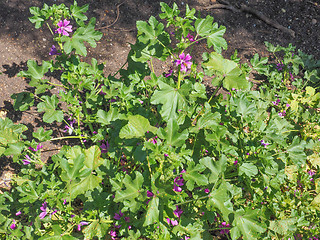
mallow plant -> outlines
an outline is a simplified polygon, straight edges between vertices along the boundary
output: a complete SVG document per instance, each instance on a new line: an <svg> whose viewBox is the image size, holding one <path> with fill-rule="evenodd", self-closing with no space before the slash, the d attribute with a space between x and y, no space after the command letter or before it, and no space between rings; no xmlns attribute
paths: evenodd
<svg viewBox="0 0 320 240"><path fill-rule="evenodd" d="M157 18L152 15L148 21L137 21L137 37L122 68L107 76L98 60L82 61L87 54L87 47L94 47L103 35L95 29L96 18L86 19L87 5L79 7L75 1L72 6L44 4L43 8L32 7L30 20L37 29L47 27L52 34L54 45L48 46L49 61L37 62L31 59L27 63L28 69L19 73L20 77L27 79L32 91L13 94L15 111L24 111L35 106L44 123L59 126L63 137L57 137L51 129L40 127L30 137L26 136L27 127L22 124L15 124L9 119L0 120L0 155L11 159L21 166L11 181L11 188L0 195L0 234L3 239L211 239L216 235L226 239L318 239L319 227L319 152L320 148L319 103L320 96L317 90L320 62L290 46L282 47L265 43L276 61L254 55L249 64L241 64L236 52L229 60L221 54L228 46L223 36L227 28L217 25L212 16L201 17L187 5L183 15L174 2L172 7L160 2L162 12ZM41 157L45 141L69 141L45 163ZM199 55L192 50L203 44L209 51ZM169 67L162 73L156 72L155 66L162 63ZM204 78L210 79L214 91L208 91ZM217 94L222 88L227 94Z"/></svg>

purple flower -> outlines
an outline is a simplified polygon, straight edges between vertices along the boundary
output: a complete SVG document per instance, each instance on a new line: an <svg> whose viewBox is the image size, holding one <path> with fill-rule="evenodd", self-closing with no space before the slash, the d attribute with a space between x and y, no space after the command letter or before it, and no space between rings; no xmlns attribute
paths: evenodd
<svg viewBox="0 0 320 240"><path fill-rule="evenodd" d="M168 72L168 73L165 74L165 77L167 77L171 76L173 72L173 68L171 66Z"/></svg>
<svg viewBox="0 0 320 240"><path fill-rule="evenodd" d="M236 166L238 164L238 160L235 160L233 164Z"/></svg>
<svg viewBox="0 0 320 240"><path fill-rule="evenodd" d="M228 229L224 229L226 228L230 228L230 224L225 223L227 222L222 222L222 224L218 226L220 227L218 228L225 228L223 229L220 230L220 234L228 234L230 231Z"/></svg>
<svg viewBox="0 0 320 240"><path fill-rule="evenodd" d="M152 197L155 195L153 194L152 191L147 190L147 197L151 198Z"/></svg>
<svg viewBox="0 0 320 240"><path fill-rule="evenodd" d="M81 227L85 225L88 225L90 223L83 221L81 221L77 226L77 230L80 231L81 231Z"/></svg>
<svg viewBox="0 0 320 240"><path fill-rule="evenodd" d="M271 144L269 143L264 142L264 140L259 141L261 142L261 146L262 144L265 148L269 145Z"/></svg>
<svg viewBox="0 0 320 240"><path fill-rule="evenodd" d="M177 205L176 208L177 209L172 212L179 218L180 218L180 217L183 212L183 210L179 209Z"/></svg>
<svg viewBox="0 0 320 240"><path fill-rule="evenodd" d="M208 194L210 191L207 187L204 191L204 192Z"/></svg>
<svg viewBox="0 0 320 240"><path fill-rule="evenodd" d="M76 120L72 120L73 121L70 121L69 125L66 125L65 128L64 132L68 132L69 135L71 135L74 129L73 124L76 123ZM71 119L70 117L69 120L71 120Z"/></svg>
<svg viewBox="0 0 320 240"><path fill-rule="evenodd" d="M284 64L281 62L276 64L276 68L279 72L283 70Z"/></svg>
<svg viewBox="0 0 320 240"><path fill-rule="evenodd" d="M39 216L40 218L41 219L42 219L46 216L48 212L47 211L47 202L44 202L40 208L41 212L42 211Z"/></svg>
<svg viewBox="0 0 320 240"><path fill-rule="evenodd" d="M23 165L27 165L31 163L32 159L27 155L25 157L27 158L22 160L23 161Z"/></svg>
<svg viewBox="0 0 320 240"><path fill-rule="evenodd" d="M66 199L63 199L63 205L66 205L67 202Z"/></svg>
<svg viewBox="0 0 320 240"><path fill-rule="evenodd" d="M183 53L179 55L179 59L175 61L176 65L177 66L181 65L180 66L181 71L187 72L187 70L191 68L192 62L190 61L192 57L188 54L186 55Z"/></svg>
<svg viewBox="0 0 320 240"><path fill-rule="evenodd" d="M307 172L309 173L308 174L311 176L315 175L317 173L315 171L311 170Z"/></svg>
<svg viewBox="0 0 320 240"><path fill-rule="evenodd" d="M72 32L72 26L68 24L71 22L65 19L62 22L62 20L58 22L57 26L60 27L55 31L58 32L60 34L67 36L69 36L69 33L67 32Z"/></svg>
<svg viewBox="0 0 320 240"><path fill-rule="evenodd" d="M35 149L31 147L29 147L29 150L31 150L35 152L41 149L42 148L44 147L40 144L38 144L36 148L37 149Z"/></svg>
<svg viewBox="0 0 320 240"><path fill-rule="evenodd" d="M126 222L130 222L130 217L126 216L128 217L124 217L124 219Z"/></svg>
<svg viewBox="0 0 320 240"><path fill-rule="evenodd" d="M170 225L170 223L174 226L178 225L178 224L177 220L172 220L169 218L166 219L169 225Z"/></svg>
<svg viewBox="0 0 320 240"><path fill-rule="evenodd" d="M58 52L55 46L56 45L52 45L52 48L50 50L49 55L60 55L62 54Z"/></svg>
<svg viewBox="0 0 320 240"><path fill-rule="evenodd" d="M194 42L197 40L194 40L194 36L189 33L188 33L186 37L190 42Z"/></svg>
<svg viewBox="0 0 320 240"><path fill-rule="evenodd" d="M12 230L16 229L17 225L16 227L16 221L14 219L13 222L10 226L10 227Z"/></svg>
<svg viewBox="0 0 320 240"><path fill-rule="evenodd" d="M280 99L275 100L277 101L272 101L272 103L277 106L278 106L279 102L280 104Z"/></svg>
<svg viewBox="0 0 320 240"><path fill-rule="evenodd" d="M115 213L114 219L119 220L120 220L123 215L124 215L121 211L120 209L119 214L117 213Z"/></svg>
<svg viewBox="0 0 320 240"><path fill-rule="evenodd" d="M110 146L107 140L105 145L105 143L103 143L100 145L101 151L101 153L107 153L109 149Z"/></svg>
<svg viewBox="0 0 320 240"><path fill-rule="evenodd" d="M190 239L190 237L186 236L185 235L184 239L182 238L181 240L186 240Z"/></svg>
<svg viewBox="0 0 320 240"><path fill-rule="evenodd" d="M115 231L111 230L110 233L109 233L112 239L116 239L114 237L118 236L117 235L117 233Z"/></svg>
<svg viewBox="0 0 320 240"><path fill-rule="evenodd" d="M183 182L184 180L181 174L180 176L179 176L174 179L174 186L173 190L177 192L181 192L182 190L183 189L179 186L183 186L184 184Z"/></svg>
<svg viewBox="0 0 320 240"><path fill-rule="evenodd" d="M283 118L284 117L286 116L286 111L285 110L283 111L278 113L279 116Z"/></svg>
<svg viewBox="0 0 320 240"><path fill-rule="evenodd" d="M22 214L21 211L18 211L15 215L17 216Z"/></svg>

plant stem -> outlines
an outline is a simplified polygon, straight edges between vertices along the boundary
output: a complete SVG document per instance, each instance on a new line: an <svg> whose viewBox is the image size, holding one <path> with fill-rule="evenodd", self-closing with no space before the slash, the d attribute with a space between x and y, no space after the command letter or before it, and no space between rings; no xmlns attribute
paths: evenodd
<svg viewBox="0 0 320 240"><path fill-rule="evenodd" d="M152 58L151 56L150 60L151 68L152 68L152 72L155 73L154 70Z"/></svg>
<svg viewBox="0 0 320 240"><path fill-rule="evenodd" d="M78 136L65 136L67 137L63 137L53 138L47 141L52 141L66 139L76 139L80 138L81 139L86 138L88 137Z"/></svg>
<svg viewBox="0 0 320 240"><path fill-rule="evenodd" d="M64 87L65 89L69 89L69 88L65 86L60 84L56 84L51 82L46 82L49 84L55 86Z"/></svg>
<svg viewBox="0 0 320 240"><path fill-rule="evenodd" d="M47 26L49 29L52 35L54 35L54 34L51 28L48 23L47 21L47 24L46 22Z"/></svg>
<svg viewBox="0 0 320 240"><path fill-rule="evenodd" d="M213 98L220 89L222 86L222 85L224 78L220 81L220 82L218 87L215 89L214 93L213 93L208 101L209 104ZM196 116L192 122L193 127L197 119L202 113L204 108L202 107L201 111L199 112L197 116Z"/></svg>
<svg viewBox="0 0 320 240"><path fill-rule="evenodd" d="M202 197L200 197L196 199L190 200L176 204L174 205L178 206L189 203L199 200L204 199L210 197L210 194Z"/></svg>
<svg viewBox="0 0 320 240"><path fill-rule="evenodd" d="M180 89L181 79L181 66L179 66L179 71L178 78L177 89Z"/></svg>

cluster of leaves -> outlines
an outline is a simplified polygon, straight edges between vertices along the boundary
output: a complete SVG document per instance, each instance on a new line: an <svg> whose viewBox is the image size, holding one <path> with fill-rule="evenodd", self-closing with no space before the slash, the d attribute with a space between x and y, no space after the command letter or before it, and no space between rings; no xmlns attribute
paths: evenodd
<svg viewBox="0 0 320 240"><path fill-rule="evenodd" d="M40 29L48 19L53 22L46 24L50 29L66 18L73 22L73 33L69 36L52 32L59 48L52 60L39 63L28 60L28 70L20 72L20 76L28 78L35 92L14 94L14 108L23 112L36 103L45 123L64 122L70 135L59 139L76 139L79 144L73 147L66 145L45 164L41 162L41 143L52 140L52 132L40 128L29 142L22 134L27 128L22 125L14 125L8 118L0 123L0 155L14 156L13 160L24 164L16 176L11 190L1 195L0 222L0 234L5 239L99 239L112 238L138 239L142 237L150 239L208 239L213 235L223 235L232 239L305 238L315 236L319 225L320 190L318 186L319 150L319 95L315 90L317 83L319 64L309 56L295 50L291 45L286 48L267 44L268 50L276 56L277 63L268 63L268 59L254 55L250 65L240 65L235 53L233 60L225 59L220 52L228 47L223 35L226 29L213 21L213 17L200 18L195 16L195 10L186 6L185 16L181 16L176 3L172 8L162 2L160 18L167 22L167 26L152 16L147 22L137 21L138 36L128 55L126 69L122 68L114 75L104 76L103 67L95 58L89 63L81 61L81 56L87 56L85 41L94 47L102 35L95 30L95 18L86 23L87 6L80 7L75 3L68 8L64 4L29 9L34 16L29 19ZM213 51L202 55L201 72L194 61L190 61L194 45L205 42ZM253 84L248 81L250 71L268 78L255 90L250 90ZM167 73L155 74L154 59L173 64ZM202 81L205 76L211 79L216 91L209 97ZM49 71L59 73L58 82L52 82L45 77ZM58 87L59 95L48 93L53 87ZM224 96L215 94L222 88L229 92Z"/></svg>

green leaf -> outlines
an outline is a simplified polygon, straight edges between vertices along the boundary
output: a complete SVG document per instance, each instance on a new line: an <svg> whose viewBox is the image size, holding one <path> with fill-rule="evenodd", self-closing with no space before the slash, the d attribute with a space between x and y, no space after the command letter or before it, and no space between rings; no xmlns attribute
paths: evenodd
<svg viewBox="0 0 320 240"><path fill-rule="evenodd" d="M5 150L4 155L8 156L11 155L19 155L21 153L25 146L24 143L20 142L16 142L18 143L10 143L8 144L8 148Z"/></svg>
<svg viewBox="0 0 320 240"><path fill-rule="evenodd" d="M252 65L254 70L255 70L259 73L262 74L266 74L268 70L268 66L264 64L267 64L268 62L268 57L261 57L261 59L259 59L259 55L257 52L252 59L250 61Z"/></svg>
<svg viewBox="0 0 320 240"><path fill-rule="evenodd" d="M31 17L29 17L30 22L35 23L35 27L36 29L40 28L46 19L41 13L40 8L38 7L30 7L29 10L32 15L35 15Z"/></svg>
<svg viewBox="0 0 320 240"><path fill-rule="evenodd" d="M213 46L215 51L219 53L221 53L221 48L225 49L226 51L227 47L227 43L223 36L226 30L227 29L223 26L218 27L218 23L213 23L214 18L212 16L208 15L207 15L205 19L197 19L195 22L195 29L198 35L202 37L206 37L207 39L207 44L209 48Z"/></svg>
<svg viewBox="0 0 320 240"><path fill-rule="evenodd" d="M87 4L82 6L78 6L76 1L74 1L74 5L71 5L70 7L71 13L74 17L77 23L79 23L79 19L81 21L85 21L87 20L87 16L84 14L82 14L88 11L88 9L89 5Z"/></svg>
<svg viewBox="0 0 320 240"><path fill-rule="evenodd" d="M104 160L105 159L100 158L101 152L100 148L97 146L91 146L89 149L85 150L85 163L84 161L85 166L93 170L96 170L99 166L103 164Z"/></svg>
<svg viewBox="0 0 320 240"><path fill-rule="evenodd" d="M55 235L51 236L52 235L48 236L49 235L41 237L39 240L74 240L79 239L74 237L69 235L69 233L67 236L65 232L64 234L60 226L58 225L53 225L52 228L54 233L53 234Z"/></svg>
<svg viewBox="0 0 320 240"><path fill-rule="evenodd" d="M81 180L80 182L73 182L70 187L70 191L72 198L73 199L77 197L78 195L86 193L87 191L91 191L98 187L102 181L102 178L94 175L92 174L89 175Z"/></svg>
<svg viewBox="0 0 320 240"><path fill-rule="evenodd" d="M228 192L227 187L225 183L222 183L219 187L219 188L210 193L209 200L208 198L207 206L209 209L213 208L219 210L221 213L224 220L224 221L229 222L230 222L229 216L232 212L233 214L233 206L231 202L231 197L229 193Z"/></svg>
<svg viewBox="0 0 320 240"><path fill-rule="evenodd" d="M43 142L51 139L51 136L53 132L51 129L47 131L45 131L43 127L40 127L37 131L32 133L33 137L38 139L41 142Z"/></svg>
<svg viewBox="0 0 320 240"><path fill-rule="evenodd" d="M202 65L207 75L217 74L219 75L219 79L222 79L223 85L226 89L231 90L232 88L239 89L246 89L249 87L249 83L245 75L238 66L236 62L226 59L221 55L215 52L213 52L209 54L211 55L205 54L204 57L204 61Z"/></svg>
<svg viewBox="0 0 320 240"><path fill-rule="evenodd" d="M170 8L166 3L162 2L160 2L161 10L164 13L159 14L159 17L162 19L166 18L166 19L170 20L168 19L173 19L175 17L179 15L180 11L179 12L178 7L176 3L174 1L173 6L173 8Z"/></svg>
<svg viewBox="0 0 320 240"><path fill-rule="evenodd" d="M140 115L136 115L132 116L133 115L129 116L128 117L129 122L125 126L121 128L119 135L120 138L124 138L128 139L133 138L139 138L144 136L147 131L153 132L153 133L157 131L157 128L150 125L149 120L144 117Z"/></svg>
<svg viewBox="0 0 320 240"><path fill-rule="evenodd" d="M176 119L178 118L177 110L185 110L186 107L187 109L187 102L184 96L181 91L181 89L176 89L167 84L160 80L158 80L158 84L160 89L155 91L151 98L151 103L154 104L161 104L163 105L160 111L161 116L163 117L165 121L168 121L173 118Z"/></svg>
<svg viewBox="0 0 320 240"><path fill-rule="evenodd" d="M159 222L159 199L158 197L154 197L150 200L152 201L149 201L147 210L145 220L143 225L144 227L155 223L155 222Z"/></svg>
<svg viewBox="0 0 320 240"><path fill-rule="evenodd" d="M260 214L259 210L252 210L250 209L245 211L242 209L235 211L234 221L232 223L233 227L234 226L231 230L231 238L233 239L237 239L241 237L242 236L244 240L250 240L259 239L260 234L258 233L262 233L266 231L266 227L264 223L262 223L259 219L259 214Z"/></svg>
<svg viewBox="0 0 320 240"><path fill-rule="evenodd" d="M287 152L289 155L289 156L293 162L294 163L298 165L300 165L304 164L307 158L307 157L304 151L306 143L305 141L300 141L298 136L295 136L293 140L291 145L287 147Z"/></svg>
<svg viewBox="0 0 320 240"><path fill-rule="evenodd" d="M105 223L99 220L93 220L90 225L85 227L85 228L83 231L84 235L84 239L93 239L96 237L98 237L100 239L101 239L106 236L106 234L110 225L109 223Z"/></svg>
<svg viewBox="0 0 320 240"><path fill-rule="evenodd" d="M74 180L78 177L81 176L82 171L80 170L84 167L85 155L81 153L80 155L76 156L73 160L73 165L70 165L66 159L62 159L60 163L61 168L64 170L69 180Z"/></svg>
<svg viewBox="0 0 320 240"><path fill-rule="evenodd" d="M203 165L208 168L211 172L211 174L209 178L209 182L212 183L216 183L220 177L225 171L227 166L227 159L225 155L222 155L219 161L214 161L214 159L210 157L206 157L201 159L200 162Z"/></svg>
<svg viewBox="0 0 320 240"><path fill-rule="evenodd" d="M43 102L41 102L37 105L38 111L39 112L43 112L44 110L45 114L43 116L43 121L49 123L51 123L55 121L60 122L63 120L63 112L60 110L56 110L57 106L58 106L59 100L57 96L55 95L50 96L52 97L46 96L42 96L42 98Z"/></svg>
<svg viewBox="0 0 320 240"><path fill-rule="evenodd" d="M146 44L148 43L152 44L157 43L157 39L160 34L163 33L164 25L158 21L156 19L153 15L149 19L148 23L143 21L137 21L136 24L138 32L138 38L141 42Z"/></svg>
<svg viewBox="0 0 320 240"><path fill-rule="evenodd" d="M107 125L112 124L110 123L119 119L125 119L125 115L124 114L120 114L118 108L114 107L111 107L108 112L107 112L103 110L99 109L97 113L97 122L102 124L103 125Z"/></svg>
<svg viewBox="0 0 320 240"><path fill-rule="evenodd" d="M76 30L71 38L67 36L63 36L60 41L65 42L65 43L63 47L66 53L70 54L74 49L76 54L81 54L79 55L85 56L87 55L87 51L84 42L87 42L91 47L95 48L96 46L96 41L100 40L102 36L101 32L95 30L96 19L95 18L91 18L87 26L80 27Z"/></svg>
<svg viewBox="0 0 320 240"><path fill-rule="evenodd" d="M297 220L297 218L290 218L286 219L270 221L269 229L275 232L276 233L283 235L286 235L289 230L290 232L290 227L296 224Z"/></svg>
<svg viewBox="0 0 320 240"><path fill-rule="evenodd" d="M198 187L199 186L203 186L208 184L208 180L206 176L202 174L199 173L202 172L207 168L205 166L200 163L195 166L195 164L194 162L190 162L186 171L183 175L184 180L187 180L186 185L189 191L192 191L194 188L194 183L196 183Z"/></svg>
<svg viewBox="0 0 320 240"><path fill-rule="evenodd" d="M29 107L33 106L34 104L34 97L33 93L27 92L23 92L19 93L11 95L11 98L14 99L14 103L13 107L15 111L25 111L29 109Z"/></svg>
<svg viewBox="0 0 320 240"><path fill-rule="evenodd" d="M42 65L38 66L37 62L33 60L28 60L27 64L28 68L28 70L19 72L17 76L20 77L24 77L32 79L30 80L32 81L28 84L33 87L37 87L37 86L44 75L44 74L48 72L48 71L52 66L52 64L50 62L46 61L42 61Z"/></svg>
<svg viewBox="0 0 320 240"><path fill-rule="evenodd" d="M116 192L114 201L116 202L120 202L127 201L135 202L135 198L136 198L139 196L142 186L144 179L141 173L136 171L135 170L136 177L133 181L131 177L132 176L126 175L124 179L123 178L123 183L125 187L125 190L119 190Z"/></svg>
<svg viewBox="0 0 320 240"><path fill-rule="evenodd" d="M161 139L165 139L167 144L174 147L179 147L183 145L188 137L188 130L186 129L180 133L179 132L179 126L176 120L174 119L169 119L167 126L165 129L161 128L160 127L158 131L158 135Z"/></svg>
<svg viewBox="0 0 320 240"><path fill-rule="evenodd" d="M241 175L245 174L246 175L250 178L256 175L257 173L258 175L258 169L254 164L250 163L243 163L239 168L239 175Z"/></svg>
<svg viewBox="0 0 320 240"><path fill-rule="evenodd" d="M39 195L36 190L37 188L36 183L32 181L28 181L27 184L26 184L22 186L18 186L17 189L20 193L21 198L19 200L20 203L24 203L29 202L27 203L32 203L39 199ZM41 191L41 188L40 189Z"/></svg>

